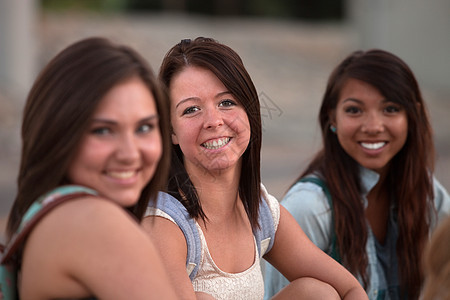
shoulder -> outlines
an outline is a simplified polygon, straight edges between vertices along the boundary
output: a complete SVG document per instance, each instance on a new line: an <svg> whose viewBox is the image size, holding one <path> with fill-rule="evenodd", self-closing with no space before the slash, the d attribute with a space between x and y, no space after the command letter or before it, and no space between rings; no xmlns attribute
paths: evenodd
<svg viewBox="0 0 450 300"><path fill-rule="evenodd" d="M302 215L321 214L330 210L330 206L326 195L322 188L318 185L314 183L310 182L297 182L291 187L283 198L281 203L289 212L295 216L299 214Z"/></svg>
<svg viewBox="0 0 450 300"><path fill-rule="evenodd" d="M438 214L438 218L439 220L444 218L450 215L450 197L448 192L442 184L433 176L433 185L434 199L434 203L436 210Z"/></svg>
<svg viewBox="0 0 450 300"><path fill-rule="evenodd" d="M270 211L273 221L275 228L276 229L278 225L280 216L280 205L278 200L273 195L269 194L267 190L263 184L261 184L261 192L262 198L265 203L267 203L268 208Z"/></svg>
<svg viewBox="0 0 450 300"><path fill-rule="evenodd" d="M178 199L165 192L159 192L156 203L150 203L148 208L142 221L142 226L145 232L150 236L162 253L163 257L170 257L174 259L180 258L179 261L195 261L199 259L200 251L200 239L195 220L189 216L188 212ZM167 235L172 238L167 239Z"/></svg>
<svg viewBox="0 0 450 300"><path fill-rule="evenodd" d="M98 271L106 266L115 264L118 257L128 257L133 254L131 249L140 249L148 254L153 246L135 221L123 208L108 200L93 196L83 196L60 204L49 212L43 218L35 227L28 237L24 249L22 271L24 280L40 282L46 285L52 281L55 286L55 290L59 290L58 286L71 286L79 290L85 290L80 282L94 282L95 280L90 281ZM35 277L36 271L45 268L46 272L40 272L39 278Z"/></svg>
<svg viewBox="0 0 450 300"><path fill-rule="evenodd" d="M70 237L66 242L71 244L97 238L101 235L111 236L111 232L126 234L127 230L132 230L140 228L137 223L123 208L108 200L95 196L81 196L61 204L54 208L44 216L33 231L36 231L39 235L51 237L58 236Z"/></svg>

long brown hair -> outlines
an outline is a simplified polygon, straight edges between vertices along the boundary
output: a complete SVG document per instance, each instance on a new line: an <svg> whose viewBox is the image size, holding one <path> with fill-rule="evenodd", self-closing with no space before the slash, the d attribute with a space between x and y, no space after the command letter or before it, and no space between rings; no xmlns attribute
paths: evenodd
<svg viewBox="0 0 450 300"><path fill-rule="evenodd" d="M7 228L9 238L16 231L25 212L38 197L58 186L69 183L65 177L70 161L74 156L83 135L88 127L90 119L103 96L114 86L134 76L138 76L153 94L158 112L163 146L163 154L152 179L145 187L136 205L126 208L140 220L147 206L149 200L155 198L157 191L166 183L170 160L170 151L169 118L165 97L150 66L136 51L126 46L114 44L105 38L88 38L70 45L53 58L40 73L30 91L24 110L22 128L22 148L20 168L18 176L18 193L10 213Z"/></svg>
<svg viewBox="0 0 450 300"><path fill-rule="evenodd" d="M300 178L312 172L318 172L326 182L332 196L335 215L335 228L339 250L344 265L354 274L360 275L366 287L368 282L367 272L368 260L365 248L368 234L362 199L358 163L346 153L339 143L336 135L330 129L330 114L336 107L343 85L350 77L370 84L379 90L384 97L402 106L407 113L408 133L405 145L392 159L384 188L392 193L398 207L396 218L398 220L399 234L397 245L397 253L402 291L412 299L418 297L423 279L420 263L424 244L427 238L430 222L429 217L433 210L433 193L432 174L434 167L434 146L429 118L417 81L407 64L398 57L386 51L374 49L366 52L356 51L343 60L334 70L329 78L319 113L319 120L322 132L323 148L317 154Z"/></svg>
<svg viewBox="0 0 450 300"><path fill-rule="evenodd" d="M207 69L214 73L218 78L243 106L248 116L251 132L250 142L242 158L242 165L239 183L239 194L243 202L253 228L258 228L258 212L260 201L260 153L262 136L260 106L256 89L238 54L229 47L210 38L199 37L194 40L187 39L182 41L170 49L163 60L160 70L159 77L165 86L169 89L173 77L188 66L195 66ZM168 191L183 203L192 218L206 218L202 209L195 189L183 164L183 153L178 145L173 146L171 171L169 179ZM184 200L180 194L180 190L185 195Z"/></svg>

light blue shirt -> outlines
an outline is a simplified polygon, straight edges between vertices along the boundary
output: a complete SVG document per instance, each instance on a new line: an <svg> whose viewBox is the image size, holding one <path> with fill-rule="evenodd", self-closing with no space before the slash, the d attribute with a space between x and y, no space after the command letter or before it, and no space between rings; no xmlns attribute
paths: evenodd
<svg viewBox="0 0 450 300"><path fill-rule="evenodd" d="M332 222L332 213L326 196L321 187L311 182L297 182L286 194L281 203L293 216L313 243L325 252L329 254L331 250ZM366 292L371 300L378 299L396 299L395 293L390 296L391 289L387 288L387 283L398 282L397 270L393 273L392 266L397 264L397 257L395 251L395 245L398 234L398 229L394 216L391 212L387 239L385 245L380 245L369 228L366 252L368 256L369 282ZM440 221L450 214L450 196L443 186L433 177L434 193L434 200L437 216L433 213L431 217L431 229L433 230ZM271 265L265 262L265 299L269 299L285 286L289 284L288 280ZM367 195L379 180L379 175L374 171L361 167L362 198L364 202L364 207L367 207ZM393 204L391 210L395 209Z"/></svg>

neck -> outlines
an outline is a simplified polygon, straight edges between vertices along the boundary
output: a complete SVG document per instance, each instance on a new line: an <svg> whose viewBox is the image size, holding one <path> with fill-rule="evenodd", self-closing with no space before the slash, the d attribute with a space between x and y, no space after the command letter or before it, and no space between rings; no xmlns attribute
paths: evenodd
<svg viewBox="0 0 450 300"><path fill-rule="evenodd" d="M197 170L187 170L191 180L197 191L203 210L208 218L210 219L214 216L227 216L231 213L235 212L240 203L239 192L239 183L241 168L240 163L237 166L217 171Z"/></svg>

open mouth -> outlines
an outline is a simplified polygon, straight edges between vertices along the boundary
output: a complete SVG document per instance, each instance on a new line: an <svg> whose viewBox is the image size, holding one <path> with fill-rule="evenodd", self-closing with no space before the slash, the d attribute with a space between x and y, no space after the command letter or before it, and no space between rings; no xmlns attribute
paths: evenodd
<svg viewBox="0 0 450 300"><path fill-rule="evenodd" d="M230 142L231 138L229 137L225 138L221 138L216 140L206 142L202 144L201 144L204 148L214 150L214 149L218 149L226 145Z"/></svg>
<svg viewBox="0 0 450 300"><path fill-rule="evenodd" d="M382 142L372 143L362 142L360 143L363 148L370 150L377 150L383 147L387 144L386 142Z"/></svg>

